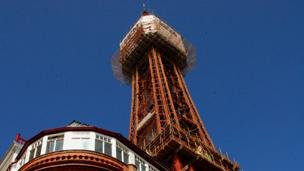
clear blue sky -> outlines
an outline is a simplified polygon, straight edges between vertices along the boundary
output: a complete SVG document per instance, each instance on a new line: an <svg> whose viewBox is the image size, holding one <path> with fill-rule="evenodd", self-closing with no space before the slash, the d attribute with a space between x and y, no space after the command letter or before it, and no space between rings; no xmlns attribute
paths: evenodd
<svg viewBox="0 0 304 171"><path fill-rule="evenodd" d="M303 0L196 0L191 1L171 0L155 0L148 3L148 7L194 44L197 50L197 65L186 77L187 85L214 143L239 162L245 171L280 171L299 170L303 169L304 139L304 104L304 13ZM119 42L140 15L141 7L139 0L91 0L87 1L73 0L0 0L0 153L2 156L18 131L27 139L44 129L63 126L75 119L83 122L119 132L126 136L128 132L131 88L117 81L113 76L111 68L111 56L118 48Z"/></svg>

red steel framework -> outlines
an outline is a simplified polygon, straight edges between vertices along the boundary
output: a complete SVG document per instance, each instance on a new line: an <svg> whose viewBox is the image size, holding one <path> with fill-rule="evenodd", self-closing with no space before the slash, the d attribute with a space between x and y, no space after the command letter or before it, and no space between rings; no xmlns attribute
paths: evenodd
<svg viewBox="0 0 304 171"><path fill-rule="evenodd" d="M190 55L189 51L183 41L177 33L163 22L153 15L145 13L128 34L121 44L119 56L119 66L112 67L120 68L122 73L132 86L132 99L130 121L129 139L135 144L160 161L171 170L194 170L198 171L205 170L233 171L238 170L239 165L218 152L206 130L190 95L183 77L184 71L189 65L188 58Z"/></svg>

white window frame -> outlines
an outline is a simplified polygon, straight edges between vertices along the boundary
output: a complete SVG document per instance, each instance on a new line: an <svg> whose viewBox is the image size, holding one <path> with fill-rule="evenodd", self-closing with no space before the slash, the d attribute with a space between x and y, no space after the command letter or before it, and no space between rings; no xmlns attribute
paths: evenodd
<svg viewBox="0 0 304 171"><path fill-rule="evenodd" d="M130 160L130 156L128 148L127 148L119 142L117 140L116 145L116 157L119 161L117 154L117 148L121 149L121 160L119 160L125 163L129 164ZM127 154L128 158L126 160L125 158L125 154Z"/></svg>
<svg viewBox="0 0 304 171"><path fill-rule="evenodd" d="M29 151L29 160L31 160L37 157L41 155L42 153L42 139L41 139L37 141L31 145L31 149ZM40 146L40 151L38 156L37 155L38 150L38 146ZM31 151L33 150L33 157L31 158L30 159L31 155Z"/></svg>
<svg viewBox="0 0 304 171"><path fill-rule="evenodd" d="M114 146L112 142L112 138L101 134L95 134L95 138L94 142L95 146L94 151L99 152L101 151L96 151L96 141L100 141L102 144L102 152L100 153L104 153L102 154L113 156L113 146ZM106 145L105 144L107 143L111 145L111 152L110 154L106 154L105 151L105 147Z"/></svg>
<svg viewBox="0 0 304 171"><path fill-rule="evenodd" d="M54 134L56 135L51 135L47 137L46 146L46 153L49 153L63 150L64 144L64 139L65 135L63 134ZM62 149L60 150L56 150L56 146L58 142L58 140L62 140ZM52 148L49 152L48 149L48 144L50 140L51 138L53 142L54 140L54 143Z"/></svg>
<svg viewBox="0 0 304 171"><path fill-rule="evenodd" d="M135 163L136 167L137 167L136 162L137 161L139 161L139 168L137 168L137 170L138 171L147 171L148 167L146 164L146 162L141 158L137 156L135 156ZM145 168L145 170L142 170L142 166L146 167Z"/></svg>

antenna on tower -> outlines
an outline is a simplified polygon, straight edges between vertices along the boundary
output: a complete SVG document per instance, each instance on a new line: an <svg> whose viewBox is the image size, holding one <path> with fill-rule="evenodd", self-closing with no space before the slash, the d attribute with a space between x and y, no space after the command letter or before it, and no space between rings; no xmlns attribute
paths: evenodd
<svg viewBox="0 0 304 171"><path fill-rule="evenodd" d="M146 11L146 0L142 0L142 3L143 11Z"/></svg>

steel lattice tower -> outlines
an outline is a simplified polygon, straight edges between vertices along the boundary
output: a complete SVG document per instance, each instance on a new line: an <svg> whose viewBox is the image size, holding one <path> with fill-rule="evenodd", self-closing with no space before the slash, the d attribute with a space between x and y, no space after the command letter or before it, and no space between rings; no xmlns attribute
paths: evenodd
<svg viewBox="0 0 304 171"><path fill-rule="evenodd" d="M231 161L225 156L219 153L213 144L205 128L188 90L183 77L185 70L190 67L194 60L193 50L190 45L186 43L178 33L154 15L145 12L121 42L119 53L113 59L113 70L118 77L131 84L132 88L132 99L130 121L129 139L172 170L194 170L198 171L205 170L233 171L238 170L239 167L237 163Z"/></svg>

